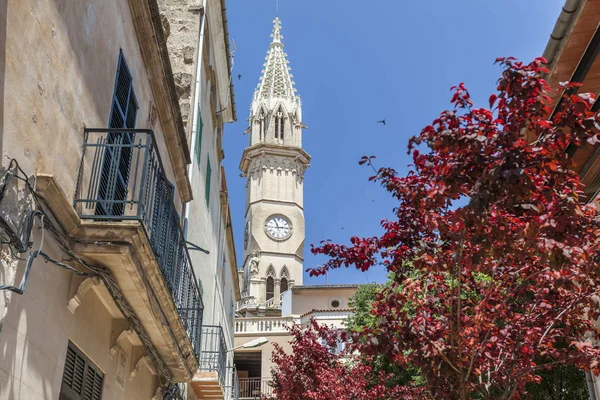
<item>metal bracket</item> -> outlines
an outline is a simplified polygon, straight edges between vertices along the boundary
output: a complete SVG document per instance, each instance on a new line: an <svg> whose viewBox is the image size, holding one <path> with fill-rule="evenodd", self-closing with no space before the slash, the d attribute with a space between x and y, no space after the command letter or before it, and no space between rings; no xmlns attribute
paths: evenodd
<svg viewBox="0 0 600 400"><path fill-rule="evenodd" d="M186 245L188 245L190 251L191 250L200 251L206 254L210 254L210 252L209 251L202 248L195 244L188 241L185 241Z"/></svg>

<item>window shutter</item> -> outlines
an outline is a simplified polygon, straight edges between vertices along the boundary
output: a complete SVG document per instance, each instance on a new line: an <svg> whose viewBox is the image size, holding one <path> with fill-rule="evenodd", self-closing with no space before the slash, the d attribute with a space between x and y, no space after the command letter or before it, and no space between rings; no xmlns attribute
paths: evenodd
<svg viewBox="0 0 600 400"><path fill-rule="evenodd" d="M206 183L205 181L205 196L207 208L209 206L210 196L211 177L212 173L210 162L210 158L207 158Z"/></svg>
<svg viewBox="0 0 600 400"><path fill-rule="evenodd" d="M69 342L66 358L60 395L58 400L101 400L102 394L103 374L73 343Z"/></svg>
<svg viewBox="0 0 600 400"><path fill-rule="evenodd" d="M129 146L133 144L135 137L135 133L113 132L107 135L106 140L107 144L113 144L117 146L106 146L99 185L98 199L96 215L123 215L128 191L128 181L130 169L132 150ZM132 83L132 76L122 53L120 51L110 116L108 127L113 129L124 128L131 129L135 128L138 106Z"/></svg>
<svg viewBox="0 0 600 400"><path fill-rule="evenodd" d="M202 140L203 126L203 122L201 114L200 105L198 105L198 118L196 130L196 141L195 146L196 162L199 169L200 167L201 156Z"/></svg>

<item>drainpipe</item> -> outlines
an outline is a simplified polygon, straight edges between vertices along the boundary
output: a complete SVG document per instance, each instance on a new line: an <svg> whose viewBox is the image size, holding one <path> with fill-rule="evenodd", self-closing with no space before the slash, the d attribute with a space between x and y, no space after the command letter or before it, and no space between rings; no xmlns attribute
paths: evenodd
<svg viewBox="0 0 600 400"><path fill-rule="evenodd" d="M567 35L569 31L572 27L576 17L583 8L583 4L585 0L566 0L561 12L557 20L542 56L547 60L547 65L552 65L556 57L564 45L563 40Z"/></svg>
<svg viewBox="0 0 600 400"><path fill-rule="evenodd" d="M188 173L189 181L192 182L193 168L196 157L195 152L196 134L199 116L199 105L201 98L201 84L202 68L203 52L204 34L206 18L206 14L207 0L202 0L202 12L199 36L198 55L196 79L194 99L193 103L192 132L191 138L192 160L188 167ZM190 202L185 203L184 216L184 237L187 241L190 207Z"/></svg>

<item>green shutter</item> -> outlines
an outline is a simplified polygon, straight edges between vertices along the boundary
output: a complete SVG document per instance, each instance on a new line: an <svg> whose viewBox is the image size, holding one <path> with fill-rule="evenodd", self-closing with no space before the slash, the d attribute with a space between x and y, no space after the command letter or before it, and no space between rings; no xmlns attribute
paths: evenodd
<svg viewBox="0 0 600 400"><path fill-rule="evenodd" d="M210 159L207 155L206 181L205 182L205 196L207 208L209 205L210 195L211 177L212 173L210 161Z"/></svg>
<svg viewBox="0 0 600 400"><path fill-rule="evenodd" d="M196 140L195 147L196 161L198 168L200 168L201 152L202 143L202 139L203 123L201 114L200 105L198 105L198 118L196 130Z"/></svg>

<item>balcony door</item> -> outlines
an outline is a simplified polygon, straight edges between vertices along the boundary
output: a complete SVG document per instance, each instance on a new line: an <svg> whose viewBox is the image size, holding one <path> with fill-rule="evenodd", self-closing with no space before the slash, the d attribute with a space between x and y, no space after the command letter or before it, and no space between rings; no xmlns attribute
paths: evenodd
<svg viewBox="0 0 600 400"><path fill-rule="evenodd" d="M103 161L98 190L98 198L95 215L112 216L119 216L124 215L128 192L128 185L135 133L128 132L110 131L104 139L104 147ZM131 129L135 128L138 106L132 82L132 76L121 50L119 56L110 116L108 127L112 129Z"/></svg>

